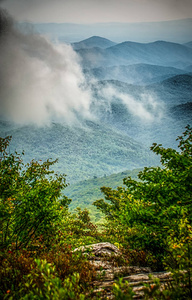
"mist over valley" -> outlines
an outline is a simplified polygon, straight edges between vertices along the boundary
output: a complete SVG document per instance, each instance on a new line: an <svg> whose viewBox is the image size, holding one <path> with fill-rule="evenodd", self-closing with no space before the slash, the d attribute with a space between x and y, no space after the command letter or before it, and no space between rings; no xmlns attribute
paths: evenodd
<svg viewBox="0 0 192 300"><path fill-rule="evenodd" d="M191 39L180 43L171 41L133 42L125 40L118 43L118 34L114 40L109 40L106 35L98 36L90 36L84 40L72 39L71 43L62 36L56 25L39 26L44 36L26 27L17 26L9 15L1 12L1 23L4 29L1 33L0 40L1 55L0 62L1 89L0 94L0 127L1 137L12 136L10 151L25 152L24 161L37 160L50 158L59 159L54 169L67 175L67 181L72 185L80 181L109 175L116 173L143 167L157 165L159 162L149 149L153 142L160 143L167 147L177 148L176 137L183 132L187 124L191 125L192 107L192 54ZM52 40L48 39L42 28L51 28Z"/></svg>

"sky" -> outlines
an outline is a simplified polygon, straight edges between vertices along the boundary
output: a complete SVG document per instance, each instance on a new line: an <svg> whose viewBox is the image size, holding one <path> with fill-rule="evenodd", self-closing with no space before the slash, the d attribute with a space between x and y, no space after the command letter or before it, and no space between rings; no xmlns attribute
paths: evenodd
<svg viewBox="0 0 192 300"><path fill-rule="evenodd" d="M192 0L53 0L0 0L1 7L5 8L17 21L26 21L36 23L47 23L51 22L62 23L79 23L81 24L107 22L144 22L159 21L192 18Z"/></svg>

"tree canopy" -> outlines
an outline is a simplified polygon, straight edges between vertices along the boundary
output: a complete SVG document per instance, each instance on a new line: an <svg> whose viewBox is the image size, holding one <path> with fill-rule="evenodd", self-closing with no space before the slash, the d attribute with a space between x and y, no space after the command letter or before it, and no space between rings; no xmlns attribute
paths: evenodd
<svg viewBox="0 0 192 300"><path fill-rule="evenodd" d="M133 180L130 176L122 180L126 187L119 187L114 190L107 187L102 187L101 189L105 196L105 200L101 199L94 202L94 205L104 213L108 221L107 229L114 233L124 245L127 241L132 247L145 249L157 257L160 263L169 250L168 239L169 235L179 236L180 228L182 222L191 225L192 221L192 129L188 125L183 135L178 137L178 151L171 148L165 148L161 145L153 144L151 149L155 154L160 155L162 166L152 167L145 167L144 170L139 172L138 176L138 180Z"/></svg>
<svg viewBox="0 0 192 300"><path fill-rule="evenodd" d="M58 224L62 217L62 207L63 209L71 202L66 196L62 195L62 191L67 185L65 175L55 174L50 168L56 161L47 160L46 162L32 160L32 161L24 166L21 155L16 152L14 153L8 153L8 147L11 140L11 136L6 138L0 138L0 182L0 219L1 235L0 245L2 248L6 247L10 244L15 244L16 248L25 247L39 236L45 233L51 232L52 228Z"/></svg>

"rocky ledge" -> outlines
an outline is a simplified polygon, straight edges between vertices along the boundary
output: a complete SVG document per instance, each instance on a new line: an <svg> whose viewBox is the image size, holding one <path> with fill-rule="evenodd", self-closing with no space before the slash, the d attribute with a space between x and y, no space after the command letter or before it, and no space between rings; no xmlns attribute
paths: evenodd
<svg viewBox="0 0 192 300"><path fill-rule="evenodd" d="M81 251L85 255L86 255L91 264L96 268L98 276L97 280L93 282L94 288L94 292L96 295L99 291L101 293L101 297L110 299L114 298L112 297L111 292L113 285L118 278L122 278L123 282L128 282L132 289L135 294L134 299L143 299L144 293L144 288L145 288L143 284L148 283L153 283L152 278L158 278L163 286L166 283L172 280L170 272L153 272L149 267L129 266L124 265L120 266L114 261L118 261L118 257L121 258L122 254L120 250L114 245L107 242L105 243L100 243L79 247L73 251Z"/></svg>

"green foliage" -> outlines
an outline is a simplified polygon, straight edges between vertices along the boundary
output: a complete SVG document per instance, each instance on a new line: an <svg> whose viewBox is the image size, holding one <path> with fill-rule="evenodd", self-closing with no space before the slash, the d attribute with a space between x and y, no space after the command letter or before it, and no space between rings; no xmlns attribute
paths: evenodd
<svg viewBox="0 0 192 300"><path fill-rule="evenodd" d="M114 283L113 286L112 292L115 300L129 300L134 299L134 295L135 295L132 289L127 281L123 282L123 278L119 278L119 280Z"/></svg>
<svg viewBox="0 0 192 300"><path fill-rule="evenodd" d="M85 299L86 288L88 283L93 280L95 273L94 269L79 252L73 253L71 249L83 243L89 243L95 241L97 234L96 226L91 223L88 211L79 208L75 214L68 213L68 205L70 201L65 195L64 197L62 190L67 186L65 176L56 174L51 170L52 165L57 161L46 160L45 162L32 160L30 164L24 164L20 156L17 152L13 153L8 153L11 136L4 139L0 138L0 148L1 152L0 161L0 178L1 182L0 189L0 238L1 251L0 254L0 298L7 299Z"/></svg>
<svg viewBox="0 0 192 300"><path fill-rule="evenodd" d="M65 176L66 175L51 174L55 173L49 169L56 162L48 160L44 162L32 160L30 164L24 165L20 156L16 151L15 154L9 154L7 150L11 137L8 137L4 139L0 138L0 149L1 153L0 162L0 229L0 244L1 248L6 248L14 244L17 249L26 247L33 242L41 235L45 235L48 240L48 235L53 233L57 225L60 221L63 215L63 210L65 210L70 201L66 196L62 196L62 189L67 186Z"/></svg>
<svg viewBox="0 0 192 300"><path fill-rule="evenodd" d="M1 239L0 243L1 247L0 258L0 298L7 299L85 299L86 288L88 283L93 280L95 273L94 269L80 253L73 253L71 249L82 243L95 241L97 234L96 227L92 224L87 210L78 209L74 215L68 212L68 205L70 201L67 197L63 195L63 189L67 186L65 176L54 173L51 168L56 161L52 161L48 160L44 162L32 160L30 164L24 164L20 156L17 152L13 153L8 153L11 136L0 140L0 148L1 152L0 163L0 177L1 181L0 190L0 229Z"/></svg>
<svg viewBox="0 0 192 300"><path fill-rule="evenodd" d="M129 244L134 249L141 249L151 253L154 258L153 268L159 269L163 269L163 260L169 251L168 240L168 236L173 233L177 237L179 234L179 225L183 219L187 219L190 225L192 221L192 129L187 125L186 130L182 136L178 137L179 143L179 151L170 148L166 149L159 145L155 144L150 148L154 153L161 156L162 167L146 167L138 175L139 181L134 180L130 177L124 179L124 183L126 187L119 187L115 190L106 187L100 188L105 195L106 202L103 199L95 201L95 206L101 210L106 216L108 223L106 226L107 234L112 234L113 238L125 246Z"/></svg>
<svg viewBox="0 0 192 300"><path fill-rule="evenodd" d="M65 176L56 174L50 169L56 161L45 160L45 162L32 160L30 164L24 164L20 156L17 152L13 154L8 151L11 138L0 139L0 239L0 298L9 300L18 299L75 299L80 300L98 298L92 291L92 284L96 277L96 270L85 258L80 251L72 251L73 249L82 245L103 241L112 242L119 247L124 255L123 260L117 257L113 264L129 264L151 266L154 270L171 269L173 279L162 287L160 281L151 279L153 283L145 286L145 299L192 299L192 285L191 281L192 267L191 261L192 253L192 136L192 129L188 126L183 135L178 138L179 144L179 151L170 148L166 149L160 145L154 144L151 148L153 152L161 157L162 167L151 167L139 172L137 180L131 177L137 170L124 179L122 187L102 187L101 191L105 194L105 201L102 199L95 201L95 206L105 215L106 221L102 231L93 223L87 209L78 208L71 213L68 210L69 199L63 195L63 189L67 186ZM115 299L134 299L134 293L128 284L121 279L113 285L112 294ZM91 183L95 187L106 179L94 178Z"/></svg>
<svg viewBox="0 0 192 300"><path fill-rule="evenodd" d="M61 299L81 299L80 296L83 292L85 294L88 284L95 278L96 274L94 269L82 255L81 253L72 252L70 246L60 247L58 246L52 250L42 251L36 254L36 251L28 251L24 250L20 251L10 251L1 253L0 258L0 299Z"/></svg>
<svg viewBox="0 0 192 300"><path fill-rule="evenodd" d="M174 289L178 292L174 299L192 299L192 227L187 218L182 218L178 224L178 234L172 231L168 237L168 253L164 261L165 265L167 269L172 271L174 280L174 288L171 289L172 294ZM184 285L185 289L182 289Z"/></svg>
<svg viewBox="0 0 192 300"><path fill-rule="evenodd" d="M89 212L91 217L92 222L97 223L101 223L103 220L103 214L98 211L95 206L91 204L102 196L100 187L104 185L110 187L114 189L121 184L123 179L127 176L131 176L131 177L136 179L138 173L141 169L134 169L133 171L129 170L118 173L113 174L109 176L98 177L78 182L70 185L65 188L65 193L69 198L73 199L69 206L69 210L73 212L77 206L82 209L86 208Z"/></svg>
<svg viewBox="0 0 192 300"><path fill-rule="evenodd" d="M81 208L77 208L74 212L75 213L68 213L65 218L63 218L60 224L60 241L61 245L62 243L70 245L73 249L77 247L82 245L86 245L94 243L101 241L102 237L102 233L98 231L97 225L92 222L89 213L87 209L81 210Z"/></svg>
<svg viewBox="0 0 192 300"><path fill-rule="evenodd" d="M58 268L58 264L49 263L46 259L38 259L40 258L27 261L25 258L25 273L17 264L17 268L13 272L12 266L16 267L16 263L9 266L9 274L12 275L12 281L7 281L6 286L3 287L1 283L1 298L4 299L51 299L85 299L85 287L86 287L84 279L81 275L73 270L72 274L68 273L63 279L62 276L62 268L66 269L67 265L65 263ZM8 273L8 267L4 272L7 280ZM80 267L75 267L82 273L79 268L86 266L81 263ZM88 274L91 274L91 268L89 268ZM29 269L26 268L26 264L28 265ZM2 282L5 280L2 277ZM73 268L75 266L72 264ZM19 263L21 260L18 260ZM31 262L31 265L28 263Z"/></svg>
<svg viewBox="0 0 192 300"><path fill-rule="evenodd" d="M178 276L173 276L173 278L166 281L162 284L159 278L153 278L153 276L149 276L151 280L151 282L146 284L145 282L144 284L144 297L142 297L146 300L150 299L161 300L188 300L192 299L192 295L190 290L188 286L184 283L186 283L183 279L183 272L179 272L181 273L176 275Z"/></svg>
<svg viewBox="0 0 192 300"><path fill-rule="evenodd" d="M18 294L25 295L19 299L26 299L24 300L33 299L46 299L50 300L55 299L55 300L60 299L64 299L69 300L74 299L85 300L85 295L81 292L83 291L85 292L81 283L79 274L73 272L73 274L67 277L63 280L57 275L56 268L45 260L35 259L37 266L36 270L32 270L32 272L26 276L26 282L22 285L20 290Z"/></svg>

